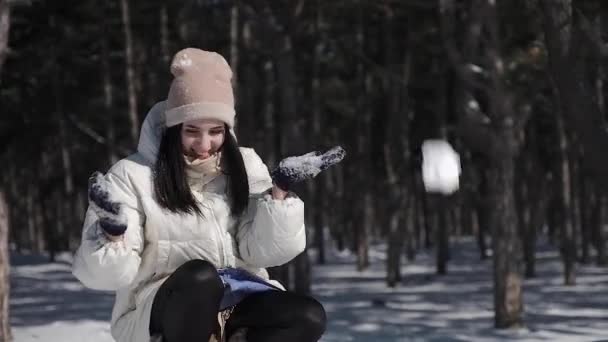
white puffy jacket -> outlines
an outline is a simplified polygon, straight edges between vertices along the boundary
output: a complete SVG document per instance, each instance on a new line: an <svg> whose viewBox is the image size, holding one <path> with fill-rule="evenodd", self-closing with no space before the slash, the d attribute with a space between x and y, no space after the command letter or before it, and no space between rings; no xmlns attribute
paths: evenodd
<svg viewBox="0 0 608 342"><path fill-rule="evenodd" d="M226 191L226 177L221 175L203 187L193 192L200 204L203 216L174 214L160 207L153 198L152 171L163 127L164 101L154 106L144 121L138 147L138 152L116 163L105 176L110 185L111 198L120 202L128 219L128 228L122 241L112 242L105 238L98 226L96 214L89 208L84 223L81 244L74 257L73 274L86 286L94 289L117 291L111 321L111 334L119 342L147 342L151 339L148 328L153 298L159 287L174 270L188 260L201 259L209 261L217 267L243 267L267 279L269 275L264 268L284 264L303 251L306 243L304 223L304 206L302 201L295 197L289 197L284 200L273 200L267 191L272 185L267 167L253 149L241 148L247 172L251 195L248 207L243 215L237 218L231 216Z"/></svg>

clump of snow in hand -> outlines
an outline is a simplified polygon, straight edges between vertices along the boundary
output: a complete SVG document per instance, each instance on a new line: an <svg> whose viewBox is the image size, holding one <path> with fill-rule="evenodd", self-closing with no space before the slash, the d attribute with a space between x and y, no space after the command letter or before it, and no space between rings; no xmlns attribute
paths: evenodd
<svg viewBox="0 0 608 342"><path fill-rule="evenodd" d="M423 181L426 191L445 194L453 194L459 187L459 177L461 173L461 168L459 156L448 142L441 140L425 140L422 145L422 152L423 156L422 171Z"/></svg>
<svg viewBox="0 0 608 342"><path fill-rule="evenodd" d="M299 173L303 173L308 175L315 176L321 172L321 162L319 157L314 153L316 152L312 152L301 156L289 157L281 161L280 166L286 174Z"/></svg>
<svg viewBox="0 0 608 342"><path fill-rule="evenodd" d="M302 174L307 175L311 177L315 177L322 171L330 166L339 162L345 157L345 151L342 147L337 146L322 154L317 151L311 152L300 156L288 157L281 161L279 166L286 175Z"/></svg>

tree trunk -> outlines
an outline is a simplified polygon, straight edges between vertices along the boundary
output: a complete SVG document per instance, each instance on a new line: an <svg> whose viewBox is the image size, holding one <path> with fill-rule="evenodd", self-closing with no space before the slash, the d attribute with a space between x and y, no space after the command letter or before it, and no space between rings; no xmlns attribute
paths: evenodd
<svg viewBox="0 0 608 342"><path fill-rule="evenodd" d="M41 254L46 250L46 244L45 246L46 238L46 234L45 230L46 224L46 220L43 203L40 200L44 198L40 194L40 190L35 191L36 198L34 199L35 205L35 221L36 223L34 233L34 238L32 241L33 249L36 253Z"/></svg>
<svg viewBox="0 0 608 342"><path fill-rule="evenodd" d="M489 197L488 199L489 189L488 185L489 179L488 172L483 169L480 173L480 189L475 202L478 222L477 243L480 254L480 259L484 260L488 258L488 245L486 240L487 236L487 232L491 230L491 219L490 214L492 210L489 208L490 204Z"/></svg>
<svg viewBox="0 0 608 342"><path fill-rule="evenodd" d="M603 42L590 41L582 31L580 25L576 26L572 24L573 18L578 18L586 12L586 6L593 7L599 1L541 0L540 5L543 16L544 31L548 54L550 75L553 79L556 90L555 97L561 110L565 124L575 130L585 151L584 168L604 190L608 189L608 180L605 176L608 171L608 161L605 157L605 146L608 146L608 134L605 130L605 121L601 112L599 102L590 95L595 92L597 82L591 83L580 70L580 66L591 43L601 46ZM576 11L572 10L573 5L577 7Z"/></svg>
<svg viewBox="0 0 608 342"><path fill-rule="evenodd" d="M438 219L435 227L436 239L436 274L443 275L447 274L447 265L449 258L449 238L453 220L450 217L452 213L450 202L447 195L439 194L431 196L435 199L432 201L434 209L437 213ZM444 62L437 60L434 64L433 70L435 74L437 88L436 89L437 98L435 112L435 118L437 125L437 136L443 140L447 140L447 120L448 110L451 110L451 103L453 102L452 93L448 87L449 81L445 74L449 74L449 70Z"/></svg>
<svg viewBox="0 0 608 342"><path fill-rule="evenodd" d="M53 203L54 207L49 211L49 218L54 217L53 221L55 225L50 235L51 241L47 241L47 246L52 246L49 251L50 259L51 263L55 261L55 254L60 248L59 244L66 227L70 226L72 214L73 214L72 205L73 186L72 165L72 160L68 142L68 136L66 119L64 111L64 102L63 85L60 79L59 58L57 49L54 46L49 53L54 60L52 75L53 93L55 116L57 120L59 134L58 137L58 145L60 149L61 163L61 167L63 179L63 191L57 191L57 201ZM49 17L51 30L57 30L56 19L54 15ZM54 215L50 214L54 211Z"/></svg>
<svg viewBox="0 0 608 342"><path fill-rule="evenodd" d="M494 273L494 288L495 324L497 328L504 328L521 325L522 321L522 316L523 307L521 289L521 279L518 262L519 248L519 241L517 231L517 220L514 191L514 167L512 159L505 159L501 165L493 167L489 186L493 198L492 202L494 208L491 221L493 229L492 237Z"/></svg>
<svg viewBox="0 0 608 342"><path fill-rule="evenodd" d="M569 149L568 157L570 168L571 209L572 221L572 240L571 244L573 249L575 263L579 260L577 247L579 244L580 237L582 230L582 218L581 197L584 193L580 177L581 172L578 157L578 146L575 135L571 135L572 139L572 143Z"/></svg>
<svg viewBox="0 0 608 342"><path fill-rule="evenodd" d="M595 86L595 97L597 98L598 108L599 113L606 113L604 85L605 71L605 64L603 61L604 55L603 57L600 51L596 51L595 56ZM605 23L602 19L602 15L596 12L595 20L591 20L592 24L593 35L596 37L602 37L602 25L605 25ZM603 8L600 4L600 10L603 11L605 17L607 9L605 0L603 3Z"/></svg>
<svg viewBox="0 0 608 342"><path fill-rule="evenodd" d="M265 133L263 136L263 145L267 153L266 158L265 158L268 165L275 165L278 163L277 156L281 154L280 147L280 136L277 131L280 128L276 126L280 123L277 117L274 98L274 92L276 91L274 73L274 64L272 60L269 60L264 63L263 70L264 76L263 103L263 107L262 111L264 119L263 128Z"/></svg>
<svg viewBox="0 0 608 342"><path fill-rule="evenodd" d="M276 43L278 44L274 52L274 56L276 61L276 72L279 89L279 100L281 115L276 117L279 121L280 132L279 136L280 140L281 155L286 156L295 153L301 148L300 144L303 130L301 127L305 122L298 117L297 112L297 103L295 100L297 96L295 69L296 62L292 38L289 32L277 31ZM311 277L310 272L310 260L308 254L308 249L306 249L289 264L285 267L295 266L294 278L295 284L295 291L299 293L306 294L310 292ZM273 17L272 21L276 22L276 18Z"/></svg>
<svg viewBox="0 0 608 342"><path fill-rule="evenodd" d="M65 239L61 239L65 230L73 226L73 199L74 186L72 164L72 156L68 140L70 135L68 131L65 109L64 98L64 86L60 76L59 50L54 45L49 51L50 57L53 61L52 78L51 82L52 84L55 116L57 120L59 134L58 137L58 145L60 149L61 163L61 167L63 179L63 191L56 205L57 225L53 234L57 237L56 241L68 241ZM54 14L49 17L49 22L51 30L58 30L57 19ZM50 254L54 259L54 253ZM58 248L61 246L54 246Z"/></svg>
<svg viewBox="0 0 608 342"><path fill-rule="evenodd" d="M315 241L315 245L317 249L317 264L326 264L325 238L325 227L326 223L324 210L327 210L327 204L325 198L326 194L324 190L327 185L326 182L327 177L322 177L315 187L314 200L313 206L315 210L314 217Z"/></svg>
<svg viewBox="0 0 608 342"><path fill-rule="evenodd" d="M436 210L432 210L432 206L431 202L430 195L423 193L421 203L422 201L422 209L424 217L424 226L425 236L424 247L427 249L431 249L436 243L434 233L437 226L438 214Z"/></svg>
<svg viewBox="0 0 608 342"><path fill-rule="evenodd" d="M534 188L534 192L530 194L532 197L530 201L532 206L529 224L525 229L523 249L524 249L525 274L526 278L531 278L536 276L536 271L535 267L536 261L535 255L538 230L542 227L545 220L551 192L549 187L549 183L544 174L540 180L539 178L539 185Z"/></svg>
<svg viewBox="0 0 608 342"><path fill-rule="evenodd" d="M574 238L574 225L572 215L571 174L570 164L568 158L568 152L569 146L563 120L558 113L557 122L559 141L560 165L557 179L560 185L561 212L562 214L560 228L560 250L564 267L564 281L565 285L575 285L575 279L576 246Z"/></svg>
<svg viewBox="0 0 608 342"><path fill-rule="evenodd" d="M371 195L364 193L362 198L359 199L360 202L357 209L356 218L353 223L355 231L354 241L357 260L357 270L362 271L368 268L370 264L369 259L369 235L368 228L366 225L367 220L366 217L366 205L371 202Z"/></svg>
<svg viewBox="0 0 608 342"><path fill-rule="evenodd" d="M3 188L4 184L0 183L0 341L12 341L9 311L10 285L9 276L10 272L9 247L8 242L10 231L10 219L8 210L9 208ZM9 29L10 25L10 8L8 0L0 0L0 76L2 73L2 68L8 54ZM2 76L0 78L0 84L2 84ZM0 179L0 182L4 182L4 179Z"/></svg>
<svg viewBox="0 0 608 342"><path fill-rule="evenodd" d="M608 257L606 251L606 239L604 227L606 208L606 197L597 188L594 182L588 181L588 185L587 190L594 193L595 207L598 211L596 217L592 216L595 212L589 213L588 227L583 227L585 230L585 236L592 240L597 253L596 260L598 265L608 265ZM591 75L595 75L594 84L595 97L597 102L598 112L606 114L604 77L605 79L605 56L597 48L593 55L593 63ZM604 21L608 8L605 1L593 1L591 4L591 9L584 11L586 18L591 22L591 28L594 37L600 37L600 43L605 43L601 39L603 32ZM589 241L584 241L583 244L584 251L588 249L587 245ZM599 11L593 9L593 5L599 6ZM587 152L583 148L583 153Z"/></svg>
<svg viewBox="0 0 608 342"><path fill-rule="evenodd" d="M518 222L519 234L522 241L522 244L524 255L527 250L527 235L530 225L532 210L531 194L533 185L532 182L528 182L528 178L532 176L531 164L532 154L526 151L522 151L521 155L516 159L515 182L516 210L518 217Z"/></svg>
<svg viewBox="0 0 608 342"><path fill-rule="evenodd" d="M336 175L335 182L335 198L339 204L338 209L331 221L333 229L336 233L336 249L341 252L345 250L346 246L346 233L347 235L346 225L348 221L346 219L347 213L350 209L349 204L346 199L345 178L345 167L338 165L333 169Z"/></svg>
<svg viewBox="0 0 608 342"><path fill-rule="evenodd" d="M581 251L580 260L581 264L588 264L590 260L591 228L593 224L593 216L592 216L594 208L597 204L596 194L594 193L593 189L585 178L582 171L579 179L581 192L580 199L581 214L580 247Z"/></svg>
<svg viewBox="0 0 608 342"><path fill-rule="evenodd" d="M416 250L417 246L416 245L417 238L416 231L416 205L416 197L413 191L409 196L408 203L406 215L404 220L402 220L405 226L406 242L406 256L408 261L415 261Z"/></svg>
<svg viewBox="0 0 608 342"><path fill-rule="evenodd" d="M106 130L106 141L107 157L109 165L115 164L118 160L116 145L116 133L114 119L114 102L112 78L112 70L110 64L110 56L108 42L108 38L106 34L102 33L100 34L101 44L101 60L103 87ZM104 32L108 32L109 28L108 19L105 15L101 19L103 22ZM103 12L103 13L108 14L107 6Z"/></svg>
<svg viewBox="0 0 608 342"><path fill-rule="evenodd" d="M322 142L323 140L321 129L322 125L321 106L321 92L320 67L322 55L322 36L321 27L323 20L323 15L319 0L315 1L316 16L314 26L314 37L316 41L312 55L311 96L311 111L312 117L310 131L310 141L312 144ZM326 191L328 175L322 175L314 182L310 182L312 187L311 192L313 200L314 214L315 245L317 249L317 262L324 265L326 261L325 250L325 219L324 212L326 209Z"/></svg>
<svg viewBox="0 0 608 342"><path fill-rule="evenodd" d="M24 182L25 174L20 171L19 178L17 175L18 166L14 164L6 165L7 170L4 174L0 176L0 188L4 185L4 197L11 199L18 199L17 201L13 200L13 203L8 207L9 213L17 210L25 214L18 217L10 217L9 226L16 227L24 227L24 229L16 230L10 230L8 238L17 253L21 253L24 248L27 244L27 228L30 221L30 216L28 212L27 189L27 182ZM5 156L10 161L12 153L8 152ZM20 179L22 181L8 181Z"/></svg>
<svg viewBox="0 0 608 342"><path fill-rule="evenodd" d="M171 56L170 54L169 39L169 19L167 2L162 1L159 13L160 30L159 34L160 38L160 43L161 59L162 63L165 67L169 65Z"/></svg>
<svg viewBox="0 0 608 342"><path fill-rule="evenodd" d="M415 222L414 220L416 235L415 247L417 251L418 250L422 249L425 243L426 235L424 227L425 227L427 218L425 217L424 208L424 187L422 181L421 172L417 172L416 176L414 192L412 194L415 198Z"/></svg>
<svg viewBox="0 0 608 342"><path fill-rule="evenodd" d="M139 133L139 122L138 115L135 73L135 68L133 48L134 45L132 35L130 9L129 0L120 0L124 39L125 49L125 71L127 87L128 107L128 115L130 127L130 134L131 142L135 147L137 144Z"/></svg>
<svg viewBox="0 0 608 342"><path fill-rule="evenodd" d="M9 29L10 27L10 11L9 0L0 0L0 75L2 72L2 68L8 54ZM1 83L2 78L0 77L0 85Z"/></svg>
<svg viewBox="0 0 608 342"><path fill-rule="evenodd" d="M522 245L525 269L524 274L525 278L532 278L536 276L535 263L536 232L536 227L533 222L532 217L533 212L531 207L534 203L526 203L525 213L520 213L522 216L519 223L521 230Z"/></svg>
<svg viewBox="0 0 608 342"><path fill-rule="evenodd" d="M387 279L386 279L388 287L394 287L402 280L401 276L400 267L401 253L403 249L403 243L405 228L402 223L401 216L401 211L397 210L392 212L390 215L389 224L389 233L387 237L388 241L387 257L386 261Z"/></svg>
<svg viewBox="0 0 608 342"><path fill-rule="evenodd" d="M408 226L409 206L413 203L409 201L410 193L409 189L413 189L408 183L415 184L414 182L404 181L400 174L409 166L410 152L408 135L409 123L409 115L407 86L410 81L411 53L408 31L405 39L406 43L402 69L401 70L396 47L401 44L401 40L395 44L393 33L395 29L394 15L391 11L387 11L383 28L384 34L385 67L393 75L403 74L402 82L396 82L394 78L386 76L381 80L385 95L385 108L382 128L384 132L381 161L385 169L384 181L379 188L380 192L386 200L383 204L382 214L388 219L379 221L388 227L387 274L387 285L394 288L401 280L401 262L404 245L406 239L410 240L414 238L413 234L407 237L408 231L412 227ZM363 26L362 9L359 8L358 43L359 51L363 54ZM364 102L360 99L361 110L367 110ZM376 207L371 200L366 207ZM361 77L363 70L358 69ZM357 67L362 68L361 61ZM366 196L371 196L371 190ZM368 226L374 226L371 221Z"/></svg>
<svg viewBox="0 0 608 342"><path fill-rule="evenodd" d="M285 117L284 125L289 125L291 130L287 129L282 131L288 134L282 137L285 139L289 138L298 141L297 137L300 135L296 132L303 132L299 128L295 120L296 113L295 104L295 89L292 88L294 85L295 80L293 76L293 53L285 57L290 59L286 61L291 67L287 70L287 65L279 66L279 69L286 68L284 71L290 75L290 77L286 77L285 81L289 80L288 84L285 85L282 104L282 108L284 108L288 101L294 106L292 114ZM294 279L295 283L295 292L302 294L309 294L311 287L311 272L310 259L308 255L308 249L306 248L301 254L297 256L293 262L295 269ZM288 45L291 47L291 40L289 39ZM296 148L290 149L288 151L295 151ZM283 146L287 146L292 145L287 143ZM280 82L281 85L286 83Z"/></svg>
<svg viewBox="0 0 608 342"><path fill-rule="evenodd" d="M520 154L517 164L516 185L520 235L522 246L525 269L524 273L526 278L532 278L536 276L535 262L535 258L537 235L538 229L542 227L546 216L546 212L549 198L548 193L550 189L545 171L538 166L538 161L534 152L538 150L537 143L538 137L534 131L526 137L526 145Z"/></svg>
<svg viewBox="0 0 608 342"><path fill-rule="evenodd" d="M232 83L235 97L238 97L239 91L239 79L238 75L239 57L239 1L234 1L231 8L230 17L230 65L232 69L233 73Z"/></svg>
<svg viewBox="0 0 608 342"><path fill-rule="evenodd" d="M276 109L274 96L276 79L275 78L275 64L271 58L264 65L264 78L265 82L264 97L264 105L263 114L265 119L264 124L265 132L268 132L264 136L264 145L269 152L266 157L268 165L277 165L279 156L283 154L282 147L281 134L278 133L281 127L281 118ZM292 289L288 265L268 268L271 278L275 279L282 283L288 289Z"/></svg>
<svg viewBox="0 0 608 342"><path fill-rule="evenodd" d="M487 0L485 21L489 34L489 43L487 48L488 64L492 66L490 75L491 87L487 92L490 102L489 116L492 123L492 129L496 132L495 145L500 146L502 151L501 158L492 160L491 175L489 186L492 199L493 212L491 216L494 274L495 327L500 328L508 328L520 326L523 322L522 284L520 267L521 247L518 232L518 224L515 192L515 158L521 146L518 137L522 134L521 127L525 127L525 119L523 107L515 110L515 95L506 88L505 61L501 54L499 35L499 19L495 1Z"/></svg>
<svg viewBox="0 0 608 342"><path fill-rule="evenodd" d="M40 207L42 218L42 234L40 237L43 239L42 248L43 251L47 251L49 255L49 262L55 262L57 250L56 245L57 238L56 235L56 230L57 222L54 222L53 208L52 204L55 204L57 200L52 198L56 194L48 194L47 192L46 196L39 196L38 200L40 201ZM45 197L51 195L51 198ZM51 205L48 205L50 201Z"/></svg>
<svg viewBox="0 0 608 342"><path fill-rule="evenodd" d="M561 218L560 205L559 192L555 191L557 192L552 194L551 195L548 208L546 215L547 223L547 237L550 245L555 246L557 237L557 232L559 228ZM554 179L552 181L552 186L557 187L554 183L558 181Z"/></svg>
<svg viewBox="0 0 608 342"><path fill-rule="evenodd" d="M436 236L436 274L443 275L447 274L447 264L449 257L449 236L448 217L449 213L447 196L437 194L435 200L433 201L435 210L437 210L437 221L435 226Z"/></svg>
<svg viewBox="0 0 608 342"><path fill-rule="evenodd" d="M355 123L356 131L356 155L361 163L361 170L356 172L354 180L358 183L359 197L355 207L357 217L353 223L355 231L355 247L357 258L357 269L361 271L369 267L369 227L366 226L368 209L366 205L371 204L369 180L366 177L369 165L368 160L367 138L369 131L369 113L366 101L366 96L360 96L356 101L356 108L360 115L360 119ZM362 0L357 1L356 38L356 47L358 55L363 56L365 39L363 7ZM357 60L356 73L356 82L360 90L367 94L370 81L366 73L362 58Z"/></svg>
<svg viewBox="0 0 608 342"><path fill-rule="evenodd" d="M36 215L35 206L35 184L28 184L25 190L26 213L27 217L27 229L24 240L24 247L33 252L33 242L35 238L36 223L35 219Z"/></svg>
<svg viewBox="0 0 608 342"><path fill-rule="evenodd" d="M592 235L597 255L596 261L597 265L604 266L608 265L608 254L606 248L606 234L604 228L604 226L608 220L607 221L608 212L607 207L608 203L608 199L605 194L600 194L597 201L598 201L597 206L595 217L596 221L593 227Z"/></svg>
<svg viewBox="0 0 608 342"><path fill-rule="evenodd" d="M439 7L442 33L446 48L446 53L464 89L458 95L460 112L459 133L469 146L482 154L491 165L488 182L491 209L489 222L493 232L492 236L494 275L494 295L495 327L506 328L522 325L523 306L519 265L520 249L520 241L518 237L516 203L514 192L514 161L520 147L518 137L522 133L518 127L525 127L525 116L516 115L514 94L507 89L508 84L505 80L505 62L502 58L499 33L499 18L494 0L479 1L471 7L467 35L464 39L466 48L461 56L455 42L456 33L454 20L457 16L454 0L442 0ZM477 61L470 56L480 58L475 54L482 32L486 32L485 51L481 56L485 65L489 66L489 84L484 87L490 109L484 114L479 107L470 104L479 102L475 100L475 92L471 91L474 83L467 66ZM484 117L489 119L487 124Z"/></svg>
<svg viewBox="0 0 608 342"><path fill-rule="evenodd" d="M9 279L10 269L8 238L10 229L9 224L10 220L9 218L8 205L2 188L0 186L0 341L11 341L12 339L9 315L9 300L10 286Z"/></svg>

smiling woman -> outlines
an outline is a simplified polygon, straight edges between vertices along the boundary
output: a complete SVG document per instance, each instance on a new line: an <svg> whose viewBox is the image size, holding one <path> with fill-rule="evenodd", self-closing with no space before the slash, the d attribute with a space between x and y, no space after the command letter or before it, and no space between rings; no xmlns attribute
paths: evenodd
<svg viewBox="0 0 608 342"><path fill-rule="evenodd" d="M246 333L247 341L277 341L316 342L325 330L325 311L317 300L285 291L280 283L270 279L265 268L284 264L302 252L306 243L303 203L296 195L287 191L289 184L315 176L293 167L279 167L273 173L281 186L274 185L268 169L254 150L238 146L233 130L235 116L230 67L220 54L194 49L185 49L175 55L171 67L174 77L167 100L154 106L144 121L137 152L114 165L106 175L97 172L91 179L89 189L89 206L84 225L81 244L74 258L73 271L77 278L90 288L117 291L112 320L112 335L117 341L148 342L151 338L169 342L221 340ZM327 159L325 168L335 161Z"/></svg>
<svg viewBox="0 0 608 342"><path fill-rule="evenodd" d="M224 142L225 134L225 124L219 120L213 119L200 119L189 121L182 125L181 134L183 149L189 160L191 162L197 159L207 159L212 155L217 154Z"/></svg>
<svg viewBox="0 0 608 342"><path fill-rule="evenodd" d="M229 129L228 125L216 119L196 119L168 128L161 141L154 174L155 194L158 201L164 208L176 213L201 213L191 188L202 189L222 173L229 178L228 184L232 215L241 215L248 204L249 192L246 167L237 143L232 134L225 135Z"/></svg>

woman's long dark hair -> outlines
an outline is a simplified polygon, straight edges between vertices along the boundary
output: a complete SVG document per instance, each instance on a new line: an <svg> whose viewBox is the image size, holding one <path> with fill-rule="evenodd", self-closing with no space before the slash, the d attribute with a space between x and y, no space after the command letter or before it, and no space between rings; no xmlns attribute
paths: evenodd
<svg viewBox="0 0 608 342"><path fill-rule="evenodd" d="M154 171L154 188L155 198L160 206L176 213L191 213L202 214L188 184L185 169L184 154L181 141L181 134L182 124L166 128L162 136ZM236 140L229 131L228 126L225 124L225 140L221 149L222 153L222 168L228 179L228 193L231 203L231 214L237 216L243 213L248 204L249 192L248 178L243 159Z"/></svg>
<svg viewBox="0 0 608 342"><path fill-rule="evenodd" d="M223 169L229 180L229 189L228 193L232 203L231 210L233 215L238 216L247 208L249 200L249 186L248 177L243 158L235 138L229 130L228 126L225 124L225 140L222 149Z"/></svg>

